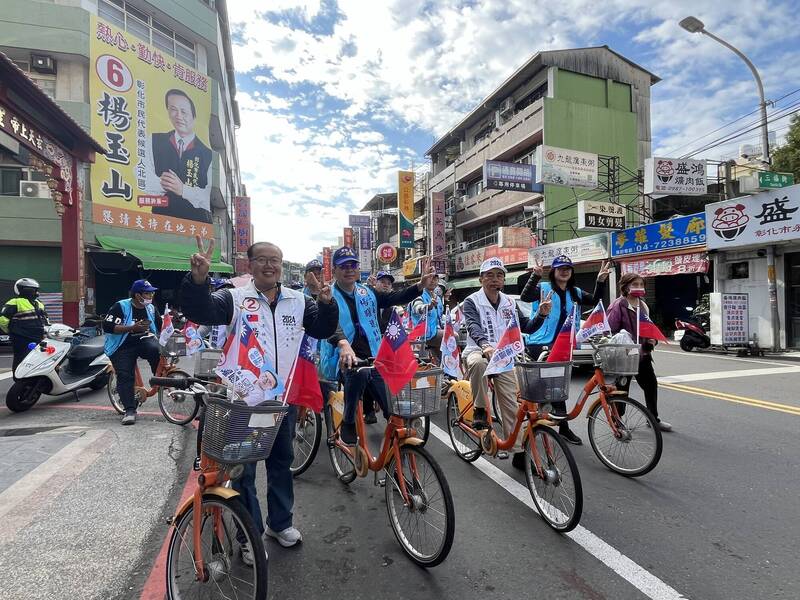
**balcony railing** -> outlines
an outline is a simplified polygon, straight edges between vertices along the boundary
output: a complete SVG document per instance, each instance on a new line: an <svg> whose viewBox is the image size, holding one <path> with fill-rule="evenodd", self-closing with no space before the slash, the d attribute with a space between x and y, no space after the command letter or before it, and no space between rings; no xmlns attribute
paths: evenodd
<svg viewBox="0 0 800 600"><path fill-rule="evenodd" d="M541 198L541 194L533 192L518 192L502 190L487 189L476 196L469 198L458 207L455 217L455 226L460 227L478 224L510 210Z"/></svg>

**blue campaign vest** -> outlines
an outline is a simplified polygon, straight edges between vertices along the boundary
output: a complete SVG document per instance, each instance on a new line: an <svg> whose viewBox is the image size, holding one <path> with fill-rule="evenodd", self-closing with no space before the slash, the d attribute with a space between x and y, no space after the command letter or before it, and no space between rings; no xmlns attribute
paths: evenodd
<svg viewBox="0 0 800 600"><path fill-rule="evenodd" d="M110 356L122 345L129 334L126 332L121 334L105 333L105 355ZM119 302L123 315L123 321L122 325L128 326L133 324L133 314L132 299L126 299ZM146 307L150 323L150 329L153 334L157 336L158 334L155 323L155 307L151 304Z"/></svg>
<svg viewBox="0 0 800 600"><path fill-rule="evenodd" d="M436 335L443 312L443 301L440 296L436 309L427 311L427 319L426 330L424 340L427 341L431 339ZM423 303L429 304L433 298L428 289L424 289L421 298ZM409 311L414 326L420 323L424 315L419 315L410 310Z"/></svg>
<svg viewBox="0 0 800 600"><path fill-rule="evenodd" d="M381 341L381 334L378 319L377 297L369 287L357 283L354 291L356 308L359 324L366 336L373 356L377 354ZM339 349L325 340L320 343L320 366L323 378L330 380L336 380L338 373ZM335 284L332 289L334 298L339 306L339 324L347 340L352 343L355 337L356 329L351 317L350 309L343 294Z"/></svg>
<svg viewBox="0 0 800 600"><path fill-rule="evenodd" d="M525 335L525 341L526 345L548 345L552 343L557 335L556 329L561 311L560 301L560 296L555 293L551 296L552 304L552 308L541 327L534 333ZM574 308L574 302L572 294L568 292L565 294L566 300L566 312L568 316ZM552 289L552 285L548 282L542 282L539 284L541 295L547 295ZM535 316L539 306L539 299L532 303L530 317L532 320ZM574 287L578 300L582 299L582 290ZM578 313L578 327L580 323L580 310Z"/></svg>

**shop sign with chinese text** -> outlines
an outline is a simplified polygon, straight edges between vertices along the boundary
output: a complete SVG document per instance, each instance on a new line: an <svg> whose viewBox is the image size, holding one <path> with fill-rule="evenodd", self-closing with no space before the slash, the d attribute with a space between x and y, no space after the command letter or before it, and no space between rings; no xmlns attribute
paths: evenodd
<svg viewBox="0 0 800 600"><path fill-rule="evenodd" d="M209 122L211 110L210 79L144 41L92 15L90 32L89 91L91 135L106 148L105 154L98 154L91 170L92 212L94 222L114 227L174 235L211 237L213 233L210 202L212 154L209 137Z"/></svg>
<svg viewBox="0 0 800 600"><path fill-rule="evenodd" d="M479 270L480 266L484 260L497 257L501 259L506 266L528 262L528 248L502 248L495 244L492 245L468 251L459 253L455 255L455 265L456 273L467 271L474 271Z"/></svg>
<svg viewBox="0 0 800 600"><path fill-rule="evenodd" d="M235 197L236 237L235 245L237 253L246 253L251 244L251 209L249 197Z"/></svg>
<svg viewBox="0 0 800 600"><path fill-rule="evenodd" d="M611 234L611 256L616 257L656 252L681 250L688 247L704 246L706 242L706 218L703 212L691 215L678 217L671 219L630 228Z"/></svg>
<svg viewBox="0 0 800 600"><path fill-rule="evenodd" d="M773 244L800 239L800 184L778 190L768 191L751 196L745 196L730 200L706 205L706 218L709 227L708 248L724 250L743 246Z"/></svg>
<svg viewBox="0 0 800 600"><path fill-rule="evenodd" d="M384 243L377 246L376 253L378 261L383 264L389 264L393 262L397 259L398 253L396 248L392 244L388 243Z"/></svg>
<svg viewBox="0 0 800 600"><path fill-rule="evenodd" d="M534 172L537 182L554 185L569 187L577 187L591 189L596 188L598 183L598 158L596 154L542 145L536 150L536 168Z"/></svg>
<svg viewBox="0 0 800 600"><path fill-rule="evenodd" d="M699 273L707 273L709 265L708 255L704 252L692 252L692 253L664 256L627 261L621 261L621 274L634 273L644 277L652 277L664 275L675 275Z"/></svg>
<svg viewBox="0 0 800 600"><path fill-rule="evenodd" d="M445 202L444 193L440 192L433 192L431 195L431 202L430 255L432 259L433 265L439 273L445 274L447 270L447 259L445 229Z"/></svg>
<svg viewBox="0 0 800 600"><path fill-rule="evenodd" d="M349 215L349 220L348 225L352 227L370 227L371 219L369 215Z"/></svg>
<svg viewBox="0 0 800 600"><path fill-rule="evenodd" d="M544 266L549 266L555 257L565 255L569 257L574 264L604 260L608 258L608 234L599 234L591 236L577 238L567 241L554 243L532 248L528 252L528 267L535 267L537 259Z"/></svg>
<svg viewBox="0 0 800 600"><path fill-rule="evenodd" d="M644 165L644 193L659 195L669 194L684 195L703 195L707 193L706 161L702 160L661 158L645 158Z"/></svg>
<svg viewBox="0 0 800 600"><path fill-rule="evenodd" d="M414 186L415 176L413 172L405 171L398 171L398 235L400 248L414 248Z"/></svg>
<svg viewBox="0 0 800 600"><path fill-rule="evenodd" d="M599 231L622 230L625 226L625 208L624 206L607 202L586 200L578 202L577 206L578 214L578 231Z"/></svg>
<svg viewBox="0 0 800 600"><path fill-rule="evenodd" d="M498 244L500 248L528 248L533 246L532 239L532 233L530 227L498 227Z"/></svg>
<svg viewBox="0 0 800 600"><path fill-rule="evenodd" d="M791 173L783 173L759 171L757 174L758 189L774 189L786 187L794 185L794 175Z"/></svg>
<svg viewBox="0 0 800 600"><path fill-rule="evenodd" d="M497 161L485 161L483 171L483 184L485 189L509 190L514 191L543 193L543 185L535 183L535 166L529 164L513 163Z"/></svg>
<svg viewBox="0 0 800 600"><path fill-rule="evenodd" d="M750 336L749 327L749 293L711 293L710 298L711 320L711 344L731 346L748 345Z"/></svg>

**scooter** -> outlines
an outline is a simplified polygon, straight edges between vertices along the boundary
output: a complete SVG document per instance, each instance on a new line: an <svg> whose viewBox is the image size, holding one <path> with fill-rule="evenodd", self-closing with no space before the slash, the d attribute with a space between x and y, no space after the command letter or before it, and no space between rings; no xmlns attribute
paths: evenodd
<svg viewBox="0 0 800 600"><path fill-rule="evenodd" d="M708 313L699 313L695 307L692 311L693 315L689 320L684 320L676 319L675 324L676 330L684 330L685 332L680 341L680 346L683 351L690 352L695 348L705 349L711 347L711 342L710 337L707 332L708 325L708 321L703 318Z"/></svg>
<svg viewBox="0 0 800 600"><path fill-rule="evenodd" d="M104 353L104 336L92 337L75 345L71 344L72 338L79 332L63 324L52 324L45 329L45 339L38 344L33 343L29 345L30 352L18 366L14 374L16 380L7 393L6 398L6 405L12 412L23 412L33 407L42 394L57 396L72 393L77 401L77 390L87 387L95 391L104 388L108 382L111 366L110 360Z"/></svg>

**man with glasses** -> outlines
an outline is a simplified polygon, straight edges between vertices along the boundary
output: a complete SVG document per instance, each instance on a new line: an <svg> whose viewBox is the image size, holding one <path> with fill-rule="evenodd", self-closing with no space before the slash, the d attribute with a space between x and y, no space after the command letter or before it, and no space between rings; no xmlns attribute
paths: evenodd
<svg viewBox="0 0 800 600"><path fill-rule="evenodd" d="M418 284L396 292L383 292L361 284L358 257L353 248L341 247L333 255L334 275L335 283L331 292L339 308L339 330L321 344L320 365L324 379L336 380L341 369L343 375L345 407L341 432L342 442L353 446L356 442L355 415L358 401L368 387L373 398L377 398L386 415L387 405L384 384L378 372L372 369L359 372L348 370L356 361L376 356L381 340L379 310L396 305L403 305L413 300L436 275L433 269L422 277Z"/></svg>
<svg viewBox="0 0 800 600"><path fill-rule="evenodd" d="M181 287L182 305L188 318L203 325L227 325L228 334L240 338L243 319L253 329L264 353L264 360L273 367L284 386L300 349L304 333L317 339L326 338L335 332L338 320L338 305L332 301L330 285L321 285L316 301L298 290L281 287L283 254L279 247L269 242L256 242L247 251L252 279L246 286L210 293L208 276L214 243L212 239L207 249L198 237L198 252L191 257L191 272L185 277ZM266 461L267 481L267 523L265 528L255 486L256 464L247 464L243 476L234 484L260 531L276 539L284 547L292 546L302 541L302 535L293 525L293 479L290 469L293 458L292 434L295 428L296 411L293 405L284 418L276 436L270 456ZM246 564L253 564L252 549L244 545L241 557Z"/></svg>
<svg viewBox="0 0 800 600"><path fill-rule="evenodd" d="M153 305L153 297L156 290L147 280L142 279L134 282L129 293L131 298L120 300L112 306L103 322L103 329L105 333L105 353L110 359L115 371L117 383L117 392L126 412L122 419L122 425L131 425L135 423L138 404L134 393L136 360L144 357L148 362L154 375L158 366L160 356L157 338L162 325L160 316Z"/></svg>

